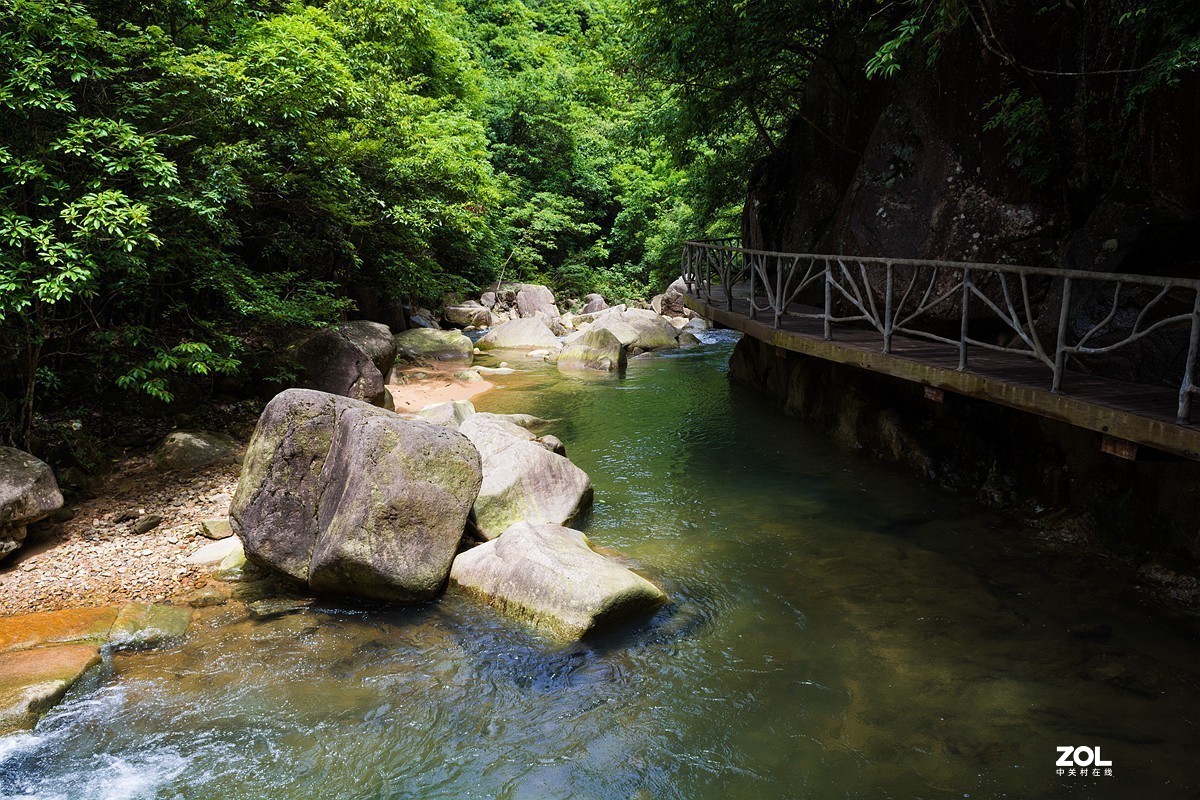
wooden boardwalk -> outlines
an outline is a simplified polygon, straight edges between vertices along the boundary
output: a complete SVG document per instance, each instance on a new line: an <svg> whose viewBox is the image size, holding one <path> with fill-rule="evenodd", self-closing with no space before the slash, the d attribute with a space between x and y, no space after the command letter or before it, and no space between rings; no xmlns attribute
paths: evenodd
<svg viewBox="0 0 1200 800"><path fill-rule="evenodd" d="M1193 460L1200 460L1200 426L1175 422L1179 391L1161 387L1133 384L1067 371L1060 394L1050 392L1051 374L1047 367L1031 357L972 348L967 371L958 370L959 356L957 346L897 334L892 338L890 354L882 352L882 336L873 328L838 325L833 329L832 340L825 340L822 321L785 314L777 330L769 313L764 319L750 319L750 301L736 296L731 311L720 287L712 287L711 304L693 295L684 298L692 310L720 325L737 330L780 349L866 369L954 393L999 404L1104 434L1106 449L1131 458L1137 450L1122 445L1124 441ZM818 313L818 309L791 307L794 311Z"/></svg>

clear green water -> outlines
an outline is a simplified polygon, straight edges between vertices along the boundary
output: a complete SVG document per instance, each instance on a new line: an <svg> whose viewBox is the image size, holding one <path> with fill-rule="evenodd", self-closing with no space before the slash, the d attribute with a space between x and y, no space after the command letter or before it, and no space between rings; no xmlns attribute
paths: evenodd
<svg viewBox="0 0 1200 800"><path fill-rule="evenodd" d="M1191 798L1200 790L1200 702L1197 689L1200 648L1060 560L1030 554L999 517L919 485L902 472L838 448L726 381L727 340L686 354L633 361L623 381L575 380L537 369L504 379L510 388L479 398L480 408L559 418L554 430L597 485L597 505L587 528L595 543L622 551L670 593L672 605L581 644L557 645L455 596L418 608L353 608L334 604L270 622L252 622L227 609L209 611L184 644L166 651L115 656L91 686L78 689L31 734L0 739L0 797L99 798L709 798ZM1057 745L1098 745L1115 770L1111 777L1056 776Z"/></svg>

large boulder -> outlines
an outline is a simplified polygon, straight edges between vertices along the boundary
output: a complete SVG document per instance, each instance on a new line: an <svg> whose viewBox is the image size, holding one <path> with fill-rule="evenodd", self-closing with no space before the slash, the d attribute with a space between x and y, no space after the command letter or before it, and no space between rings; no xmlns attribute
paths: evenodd
<svg viewBox="0 0 1200 800"><path fill-rule="evenodd" d="M382 375L387 375L397 357L396 344L390 328L382 323L365 320L354 320L337 326L338 333L365 352Z"/></svg>
<svg viewBox="0 0 1200 800"><path fill-rule="evenodd" d="M598 294L587 294L584 299L584 305L581 311L584 314L590 314L600 311L607 310L609 306L603 297Z"/></svg>
<svg viewBox="0 0 1200 800"><path fill-rule="evenodd" d="M265 408L252 439L230 511L231 524L251 561L291 577L317 592L407 602L433 597L442 587L482 479L479 454L466 438L447 428L405 419L361 402L321 392L293 388L276 396Z"/></svg>
<svg viewBox="0 0 1200 800"><path fill-rule="evenodd" d="M474 345L469 338L456 330L438 330L423 328L415 328L402 332L394 337L397 359L402 362L422 364L443 361L468 361L472 359Z"/></svg>
<svg viewBox="0 0 1200 800"><path fill-rule="evenodd" d="M235 440L223 434L205 431L193 431L177 430L171 432L161 441L152 454L153 461L160 469L171 470L177 469L188 470L198 469L215 464L235 464L239 461L240 446Z"/></svg>
<svg viewBox="0 0 1200 800"><path fill-rule="evenodd" d="M464 400L457 400L428 405L417 412L416 419L431 424L457 429L462 422L476 413L474 405L470 401Z"/></svg>
<svg viewBox="0 0 1200 800"><path fill-rule="evenodd" d="M578 531L552 524L533 524L522 522L510 526L499 538L462 553L455 559L450 576L451 584L521 620L568 638L579 638L596 628L637 611L662 603L667 597L657 586L614 561L593 551L586 536Z"/></svg>
<svg viewBox="0 0 1200 800"><path fill-rule="evenodd" d="M461 304L448 306L443 309L443 319L449 324L463 328L467 327L484 328L492 327L493 317L491 311L473 300Z"/></svg>
<svg viewBox="0 0 1200 800"><path fill-rule="evenodd" d="M616 314L607 314L597 319L592 327L610 330L627 347L634 347L644 350L664 349L676 346L678 331L667 321L650 309L630 309Z"/></svg>
<svg viewBox="0 0 1200 800"><path fill-rule="evenodd" d="M529 319L514 319L496 326L479 340L477 345L481 350L494 349L547 349L556 350L563 346L543 320L536 318Z"/></svg>
<svg viewBox="0 0 1200 800"><path fill-rule="evenodd" d="M587 474L566 458L547 449L533 433L495 415L475 414L461 423L458 430L476 446L482 459L483 481L474 505L475 518L480 533L486 538L495 538L516 521L569 524L583 517L592 507L593 487Z"/></svg>
<svg viewBox="0 0 1200 800"><path fill-rule="evenodd" d="M521 284L516 294L516 305L520 318L530 318L542 313L551 318L557 318L560 314L555 302L555 297L548 287L535 284Z"/></svg>
<svg viewBox="0 0 1200 800"><path fill-rule="evenodd" d="M621 342L611 331L601 328L587 330L560 352L557 362L558 369L562 371L572 371L595 370L605 372L619 372L626 367L626 355Z"/></svg>
<svg viewBox="0 0 1200 800"><path fill-rule="evenodd" d="M381 407L385 402L384 375L376 365L371 355L339 328L334 327L319 330L305 337L289 349L289 355L298 367L299 386L367 402Z"/></svg>
<svg viewBox="0 0 1200 800"><path fill-rule="evenodd" d="M63 499L51 468L45 463L28 453L9 447L0 447L0 561L20 547L26 536L26 526L43 518L62 507Z"/></svg>

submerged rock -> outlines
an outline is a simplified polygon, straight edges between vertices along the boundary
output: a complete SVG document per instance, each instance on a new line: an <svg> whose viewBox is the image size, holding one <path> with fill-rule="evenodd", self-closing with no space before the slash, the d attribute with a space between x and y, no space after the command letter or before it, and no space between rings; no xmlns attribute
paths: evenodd
<svg viewBox="0 0 1200 800"><path fill-rule="evenodd" d="M19 548L25 539L27 526L48 516L63 506L63 499L51 468L45 463L28 453L9 447L0 447L0 560Z"/></svg>
<svg viewBox="0 0 1200 800"><path fill-rule="evenodd" d="M620 372L626 366L626 355L621 343L611 331L601 328L596 328L586 331L560 352L557 362L558 369L562 371L571 371L592 370L606 372Z"/></svg>
<svg viewBox="0 0 1200 800"><path fill-rule="evenodd" d="M113 624L109 637L109 643L118 648L141 648L158 646L183 637L186 633L192 618L192 609L164 604L150 604L135 602L122 607Z"/></svg>
<svg viewBox="0 0 1200 800"><path fill-rule="evenodd" d="M511 320L498 325L478 341L478 346L481 350L496 349L545 349L558 350L562 345L545 322L538 318Z"/></svg>
<svg viewBox="0 0 1200 800"><path fill-rule="evenodd" d="M569 524L579 519L590 510L593 498L593 487L587 474L567 459L545 448L531 432L495 415L475 414L460 425L459 430L475 445L482 459L483 480L474 504L475 519L481 534L488 539L498 536L513 523L520 521L542 523Z"/></svg>
<svg viewBox="0 0 1200 800"><path fill-rule="evenodd" d="M248 559L308 585L313 591L396 601L415 601L434 596L442 586L481 482L480 456L468 440L448 428L405 419L366 404L320 392L292 389L277 395L264 410L250 446L230 512L231 524L243 542Z"/></svg>
<svg viewBox="0 0 1200 800"><path fill-rule="evenodd" d="M95 644L69 644L0 654L0 735L34 727L39 716L59 701L71 686L89 670L101 662L100 647Z"/></svg>
<svg viewBox="0 0 1200 800"><path fill-rule="evenodd" d="M579 531L552 524L533 524L522 522L511 526L498 538L460 554L455 560L450 576L451 584L483 600L522 621L551 630L565 638L579 638L598 627L635 612L662 603L667 597L657 586L628 569L592 550L586 536Z"/></svg>

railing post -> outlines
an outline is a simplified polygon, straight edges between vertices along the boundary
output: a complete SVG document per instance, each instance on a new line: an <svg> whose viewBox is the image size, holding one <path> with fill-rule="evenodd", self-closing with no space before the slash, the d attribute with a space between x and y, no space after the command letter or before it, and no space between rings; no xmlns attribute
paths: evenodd
<svg viewBox="0 0 1200 800"><path fill-rule="evenodd" d="M1194 371L1196 362L1200 349L1200 289L1197 289L1192 312L1189 347L1184 376L1180 391L1177 413L1177 424L1188 424L1190 420L1191 397L1194 387Z"/></svg>
<svg viewBox="0 0 1200 800"><path fill-rule="evenodd" d="M757 319L756 298L757 276L757 269L752 264L749 270L749 279L750 287L749 289L750 303L749 315L750 319Z"/></svg>
<svg viewBox="0 0 1200 800"><path fill-rule="evenodd" d="M891 344L893 328L893 312L894 290L893 286L894 266L889 262L886 266L885 309L883 324L883 352L888 355L891 351Z"/></svg>
<svg viewBox="0 0 1200 800"><path fill-rule="evenodd" d="M725 284L726 302L728 310L732 311L734 303L733 300L733 258L734 254L728 250L722 250L723 257L722 262L724 266L723 284Z"/></svg>
<svg viewBox="0 0 1200 800"><path fill-rule="evenodd" d="M961 307L960 337L959 346L959 360L958 371L965 371L968 364L968 350L969 310L969 301L971 289L970 269L963 268L963 274Z"/></svg>
<svg viewBox="0 0 1200 800"><path fill-rule="evenodd" d="M830 261L827 257L824 261L825 268L824 271L824 302L823 325L824 340L832 340L831 318L832 306L832 271L830 265Z"/></svg>
<svg viewBox="0 0 1200 800"><path fill-rule="evenodd" d="M783 293L783 261L781 256L775 256L776 287L774 307L775 311L774 316L774 328L779 329L783 310L782 306L784 302Z"/></svg>
<svg viewBox="0 0 1200 800"><path fill-rule="evenodd" d="M1060 394L1066 363L1066 340L1072 294L1072 280L1069 276L1064 280L1057 334L1054 367L1051 392L1055 394Z"/></svg>

